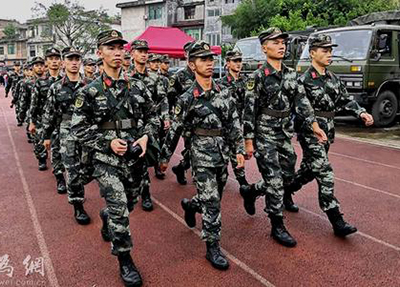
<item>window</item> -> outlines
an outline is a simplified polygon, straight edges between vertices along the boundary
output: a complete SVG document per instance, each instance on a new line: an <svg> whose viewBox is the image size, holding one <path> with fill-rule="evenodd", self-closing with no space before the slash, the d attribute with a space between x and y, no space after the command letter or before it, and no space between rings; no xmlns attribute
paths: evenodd
<svg viewBox="0 0 400 287"><path fill-rule="evenodd" d="M196 28L192 29L188 28L190 29L184 29L184 32L188 35L192 37L197 40L198 40L202 39L202 35L201 30L200 28Z"/></svg>
<svg viewBox="0 0 400 287"><path fill-rule="evenodd" d="M207 41L208 41L210 45L214 46L215 45L220 45L221 41L220 39L220 35L219 33L217 34L208 34L207 37Z"/></svg>
<svg viewBox="0 0 400 287"><path fill-rule="evenodd" d="M0 55L4 55L4 48L2 45L0 48Z"/></svg>
<svg viewBox="0 0 400 287"><path fill-rule="evenodd" d="M36 55L36 51L35 46L30 46L29 49L29 56L31 57L35 57Z"/></svg>
<svg viewBox="0 0 400 287"><path fill-rule="evenodd" d="M15 54L15 44L8 44L8 54L11 55Z"/></svg>
<svg viewBox="0 0 400 287"><path fill-rule="evenodd" d="M148 15L149 20L153 20L162 18L162 6L158 5L151 5L153 6L149 6L149 17Z"/></svg>
<svg viewBox="0 0 400 287"><path fill-rule="evenodd" d="M208 12L208 17L220 16L220 10L218 9L211 9L207 10Z"/></svg>
<svg viewBox="0 0 400 287"><path fill-rule="evenodd" d="M235 2L235 0L225 0L225 4L231 4Z"/></svg>
<svg viewBox="0 0 400 287"><path fill-rule="evenodd" d="M195 19L195 6L187 6L189 7L184 7L184 14L185 20L191 19Z"/></svg>
<svg viewBox="0 0 400 287"><path fill-rule="evenodd" d="M392 48L392 32L390 31L379 31L377 39L377 48L382 57L391 57L392 55L391 46Z"/></svg>

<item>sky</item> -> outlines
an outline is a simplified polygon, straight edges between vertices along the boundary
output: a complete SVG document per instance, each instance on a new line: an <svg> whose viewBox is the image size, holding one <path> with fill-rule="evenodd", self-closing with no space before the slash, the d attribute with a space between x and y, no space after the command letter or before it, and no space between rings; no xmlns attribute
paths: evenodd
<svg viewBox="0 0 400 287"><path fill-rule="evenodd" d="M39 2L47 6L48 6L55 2L58 3L63 3L63 0L0 0L0 19L13 19L17 20L22 23L29 19L31 19L33 15L31 9L35 4L35 2ZM114 15L122 10L116 7L117 3L129 2L131 0L77 0L82 5L88 10L95 9L99 9L101 6L105 9L107 9L110 15Z"/></svg>

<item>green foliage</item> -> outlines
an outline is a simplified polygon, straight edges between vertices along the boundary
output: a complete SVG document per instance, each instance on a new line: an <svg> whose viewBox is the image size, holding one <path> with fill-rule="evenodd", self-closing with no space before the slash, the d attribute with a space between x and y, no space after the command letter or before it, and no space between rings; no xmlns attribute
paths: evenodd
<svg viewBox="0 0 400 287"><path fill-rule="evenodd" d="M3 33L4 33L6 38L15 38L17 35L17 28L14 24L10 23L8 24L4 27Z"/></svg>
<svg viewBox="0 0 400 287"><path fill-rule="evenodd" d="M344 26L350 20L363 15L374 12L392 10L398 8L398 1L384 0L336 0L332 1L326 0L243 0L239 5L233 15L223 16L222 19L223 24L231 27L233 35L239 38L255 35L269 27L276 26L286 31L303 30L309 26L325 27L330 26Z"/></svg>
<svg viewBox="0 0 400 287"><path fill-rule="evenodd" d="M43 4L36 2L36 6L32 9L39 18L37 22L43 22L43 19L48 19L47 26L42 36L52 39L56 36L57 40L61 42L63 46L72 46L81 50L85 55L91 49L96 46L96 37L102 30L109 29L112 20L103 9L87 11L81 6L77 0L63 0L63 3L54 3L47 7Z"/></svg>

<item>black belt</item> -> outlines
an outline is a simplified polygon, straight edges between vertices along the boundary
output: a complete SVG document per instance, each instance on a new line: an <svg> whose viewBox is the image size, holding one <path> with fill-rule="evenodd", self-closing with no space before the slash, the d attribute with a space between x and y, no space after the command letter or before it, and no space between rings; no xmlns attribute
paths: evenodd
<svg viewBox="0 0 400 287"><path fill-rule="evenodd" d="M290 116L291 112L290 110L288 111L275 110L267 108L261 108L261 112L264 114L274 117L279 118L286 118Z"/></svg>
<svg viewBox="0 0 400 287"><path fill-rule="evenodd" d="M72 115L66 114L62 114L62 120L72 120Z"/></svg>
<svg viewBox="0 0 400 287"><path fill-rule="evenodd" d="M334 118L335 116L335 112L331 111L315 111L315 116L317 116L327 118Z"/></svg>
<svg viewBox="0 0 400 287"><path fill-rule="evenodd" d="M194 134L198 136L222 136L222 130L218 129L207 129L198 128L194 129Z"/></svg>
<svg viewBox="0 0 400 287"><path fill-rule="evenodd" d="M137 126L136 121L133 119L123 119L125 120L121 120L110 122L104 122L99 125L100 130L101 129L108 130L125 130L138 127Z"/></svg>

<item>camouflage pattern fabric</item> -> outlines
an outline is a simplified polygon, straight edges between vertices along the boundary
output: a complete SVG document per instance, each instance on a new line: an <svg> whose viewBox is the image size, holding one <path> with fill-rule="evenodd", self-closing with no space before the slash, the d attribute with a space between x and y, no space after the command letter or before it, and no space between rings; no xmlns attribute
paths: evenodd
<svg viewBox="0 0 400 287"><path fill-rule="evenodd" d="M8 82L6 87L5 90L7 96L11 89L13 96L14 98L15 96L16 88L19 81L23 78L23 74L22 73L18 74L14 71L11 71L8 75Z"/></svg>

